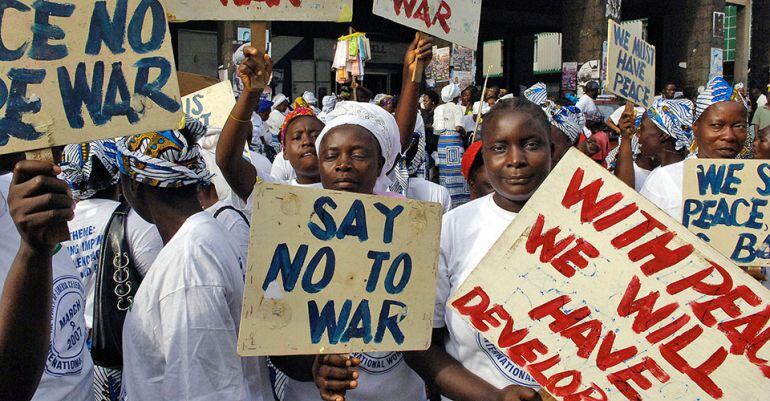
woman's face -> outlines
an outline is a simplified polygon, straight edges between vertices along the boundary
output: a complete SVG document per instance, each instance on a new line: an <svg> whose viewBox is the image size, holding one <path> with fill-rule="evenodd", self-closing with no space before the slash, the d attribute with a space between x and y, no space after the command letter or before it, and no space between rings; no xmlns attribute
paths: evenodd
<svg viewBox="0 0 770 401"><path fill-rule="evenodd" d="M488 178L496 193L496 199L502 198L511 204L510 210L517 212L532 195L546 178L550 172L553 152L549 137L550 133L533 120L531 116L523 112L508 112L499 114L486 122L484 133L482 152Z"/></svg>
<svg viewBox="0 0 770 401"><path fill-rule="evenodd" d="M753 147L754 155L755 159L770 159L770 126L759 132L756 136L753 142Z"/></svg>
<svg viewBox="0 0 770 401"><path fill-rule="evenodd" d="M743 105L737 102L721 102L708 107L696 122L693 127L695 139L698 146L698 154L700 158L723 159L734 159L739 153L747 140L747 112Z"/></svg>
<svg viewBox="0 0 770 401"><path fill-rule="evenodd" d="M285 139L284 158L288 160L297 173L298 178L304 178L311 179L316 183L319 173L318 167L319 163L316 152L315 143L316 139L322 130L324 126L322 122L316 118L311 116L301 116L293 120L288 127Z"/></svg>
<svg viewBox="0 0 770 401"><path fill-rule="evenodd" d="M661 137L666 134L656 126L652 120L648 118L646 112L642 119L638 135L641 149L641 154L646 157L658 160L663 148Z"/></svg>
<svg viewBox="0 0 770 401"><path fill-rule="evenodd" d="M554 168L567 152L573 145L569 139L566 134L563 133L562 130L552 125L551 124L550 131L551 141L554 147L554 151L552 159L552 164Z"/></svg>
<svg viewBox="0 0 770 401"><path fill-rule="evenodd" d="M675 95L676 91L676 85L672 84L667 84L663 91L663 97L667 99L673 99Z"/></svg>
<svg viewBox="0 0 770 401"><path fill-rule="evenodd" d="M425 109L430 110L434 108L436 106L435 105L429 96L425 95L423 95L423 104L425 108Z"/></svg>
<svg viewBox="0 0 770 401"><path fill-rule="evenodd" d="M596 141L596 137L594 136L590 136L586 141L586 148L585 146L587 156L592 156L601 151L601 147Z"/></svg>
<svg viewBox="0 0 770 401"><path fill-rule="evenodd" d="M461 95L461 99L462 105L466 105L465 106L469 105L472 99L472 91L468 89L467 89L463 91Z"/></svg>
<svg viewBox="0 0 770 401"><path fill-rule="evenodd" d="M382 170L384 163L380 147L375 137L365 128L355 125L343 125L335 128L325 135L320 146L320 167L321 181L325 189L367 194L373 193L376 182Z"/></svg>

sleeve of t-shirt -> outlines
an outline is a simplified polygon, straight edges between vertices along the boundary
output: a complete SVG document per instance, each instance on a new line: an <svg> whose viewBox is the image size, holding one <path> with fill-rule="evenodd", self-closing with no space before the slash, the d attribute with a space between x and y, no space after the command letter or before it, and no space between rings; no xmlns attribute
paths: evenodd
<svg viewBox="0 0 770 401"><path fill-rule="evenodd" d="M581 111L585 113L587 110L585 110L586 104L586 98L585 96L581 96L576 104L576 107L580 109Z"/></svg>
<svg viewBox="0 0 770 401"><path fill-rule="evenodd" d="M162 335L161 350L166 364L163 379L164 394L157 396L164 400L220 400L241 399L243 388L243 374L241 361L237 353L237 338L236 323L231 317L225 289L219 286L196 286L181 288L167 295L160 300L160 328Z"/></svg>
<svg viewBox="0 0 770 401"><path fill-rule="evenodd" d="M464 114L461 107L459 106L455 106L453 112L454 123L454 127L463 127L463 118Z"/></svg>
<svg viewBox="0 0 770 401"><path fill-rule="evenodd" d="M225 209L217 216L217 220L221 222L233 237L237 248L241 251L244 258L247 256L248 252L250 230L245 215L231 209Z"/></svg>
<svg viewBox="0 0 770 401"><path fill-rule="evenodd" d="M676 185L666 174L662 174L659 169L651 173L648 177L640 192L640 194L669 215L677 219L681 218L675 215L679 205L674 204L677 202L668 195L665 189L670 188Z"/></svg>
<svg viewBox="0 0 770 401"><path fill-rule="evenodd" d="M440 328L446 327L445 315L446 311L446 304L450 295L450 281L448 264L451 260L451 243L449 225L446 219L442 225L438 271L436 294L434 307L433 328Z"/></svg>
<svg viewBox="0 0 770 401"><path fill-rule="evenodd" d="M126 228L131 255L138 271L143 277L146 274L164 245L156 226L144 220L132 209L128 215Z"/></svg>

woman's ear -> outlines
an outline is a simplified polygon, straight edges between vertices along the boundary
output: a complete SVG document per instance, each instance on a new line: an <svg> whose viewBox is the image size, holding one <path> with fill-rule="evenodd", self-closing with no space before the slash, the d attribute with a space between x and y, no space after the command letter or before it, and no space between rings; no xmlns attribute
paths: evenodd
<svg viewBox="0 0 770 401"><path fill-rule="evenodd" d="M385 161L384 157L380 156L378 161L378 165L377 176L379 177L382 173L384 166ZM393 167L395 167L394 165Z"/></svg>

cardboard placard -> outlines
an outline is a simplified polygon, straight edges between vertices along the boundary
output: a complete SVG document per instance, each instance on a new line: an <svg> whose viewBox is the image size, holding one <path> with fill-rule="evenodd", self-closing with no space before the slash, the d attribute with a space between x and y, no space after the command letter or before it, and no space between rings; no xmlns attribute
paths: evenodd
<svg viewBox="0 0 770 401"><path fill-rule="evenodd" d="M482 0L373 0L373 13L379 16L447 41L464 46L473 50L477 49Z"/></svg>
<svg viewBox="0 0 770 401"><path fill-rule="evenodd" d="M353 11L353 0L201 0L166 0L170 21L217 20L284 21L317 21L348 22L352 21Z"/></svg>
<svg viewBox="0 0 770 401"><path fill-rule="evenodd" d="M183 107L186 115L196 119L208 127L222 128L227 120L231 111L235 105L236 101L232 88L232 83L229 81L225 81L191 94L182 98Z"/></svg>
<svg viewBox="0 0 770 401"><path fill-rule="evenodd" d="M239 339L238 354L245 356L424 350L430 346L442 210L439 204L399 199L261 183L254 188L249 259Z"/></svg>
<svg viewBox="0 0 770 401"><path fill-rule="evenodd" d="M646 42L641 38L614 21L609 19L608 38L608 58L606 80L606 91L648 108L652 105L655 94L655 68L656 51L655 47Z"/></svg>
<svg viewBox="0 0 770 401"><path fill-rule="evenodd" d="M718 251L740 266L770 266L770 205L770 160L720 160L695 158L685 161L683 195L683 225L703 239Z"/></svg>
<svg viewBox="0 0 770 401"><path fill-rule="evenodd" d="M0 154L4 154L145 132L177 128L182 120L180 100L171 44L163 6L160 2L143 0L55 3L48 6L38 4L32 0L14 1L0 9L1 42L0 53Z"/></svg>
<svg viewBox="0 0 770 401"><path fill-rule="evenodd" d="M681 225L577 150L572 148L546 180L449 302L452 308L514 362L528 372L558 400L765 400L770 388L770 341L770 292Z"/></svg>

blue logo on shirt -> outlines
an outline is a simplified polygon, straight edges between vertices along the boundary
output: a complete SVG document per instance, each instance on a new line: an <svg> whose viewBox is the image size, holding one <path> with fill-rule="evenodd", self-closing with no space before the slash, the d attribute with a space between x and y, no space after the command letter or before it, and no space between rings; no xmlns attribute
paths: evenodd
<svg viewBox="0 0 770 401"><path fill-rule="evenodd" d="M82 370L83 358L87 336L83 311L85 306L84 291L81 281L75 276L62 276L53 281L52 323L52 337L45 370L47 374L54 376L67 376L79 374Z"/></svg>
<svg viewBox="0 0 770 401"><path fill-rule="evenodd" d="M376 353L372 354L353 353L351 356L362 360L359 366L360 369L370 374L377 375L385 374L392 370L403 362L403 354L400 352L391 352L383 354Z"/></svg>
<svg viewBox="0 0 770 401"><path fill-rule="evenodd" d="M539 385L525 370L517 366L506 354L501 351L492 343L476 332L477 343L480 348L488 357L493 363L495 367L507 380L516 385L531 387L538 387Z"/></svg>

